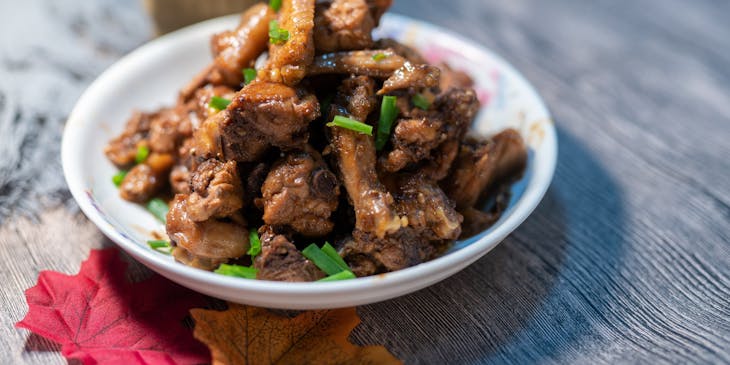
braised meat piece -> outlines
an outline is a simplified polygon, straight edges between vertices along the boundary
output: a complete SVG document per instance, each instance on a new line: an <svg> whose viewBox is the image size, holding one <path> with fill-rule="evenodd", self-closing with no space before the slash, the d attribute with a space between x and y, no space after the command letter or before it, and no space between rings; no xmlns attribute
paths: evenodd
<svg viewBox="0 0 730 365"><path fill-rule="evenodd" d="M429 244L418 236L414 230L406 227L382 237L355 229L351 237L341 242L341 255L356 276L361 277L398 270L418 264L431 257L433 250Z"/></svg>
<svg viewBox="0 0 730 365"><path fill-rule="evenodd" d="M317 56L314 60L308 71L309 75L337 74L350 75L350 74L374 77L384 79L389 77L397 70L403 66L406 61L404 58L396 54L391 50L383 49L385 50L366 50L330 53Z"/></svg>
<svg viewBox="0 0 730 365"><path fill-rule="evenodd" d="M267 49L269 39L268 35L269 23L277 15L265 4L257 4L242 14L240 23L236 29L216 34L211 38L211 48L214 58L213 62L193 78L180 92L179 98L182 103L187 102L197 90L207 85L224 85L238 88L243 80L242 69L251 66L258 56Z"/></svg>
<svg viewBox="0 0 730 365"><path fill-rule="evenodd" d="M389 38L383 38L375 41L374 48L377 49L390 49L396 54L400 55L408 61L414 64L426 64L428 63L419 52L408 46L393 39Z"/></svg>
<svg viewBox="0 0 730 365"><path fill-rule="evenodd" d="M319 105L315 96L282 84L265 82L253 82L237 93L227 109L209 117L195 133L194 137L196 142L195 154L203 158L215 157L224 160L234 160L240 162L257 161L271 145L284 149L302 148L308 139L307 128L310 122L319 116Z"/></svg>
<svg viewBox="0 0 730 365"><path fill-rule="evenodd" d="M409 111L410 118L398 121L391 137L392 150L381 157L380 164L386 171L396 172L420 163L420 171L438 182L445 177L457 153L459 142L479 109L479 103L473 90L452 89L436 98L430 111L423 111L417 108Z"/></svg>
<svg viewBox="0 0 730 365"><path fill-rule="evenodd" d="M193 158L190 152L194 145L194 140L191 138L186 138L178 150L178 159L170 174L170 184L173 194L188 194L192 192L190 185L191 170L193 167Z"/></svg>
<svg viewBox="0 0 730 365"><path fill-rule="evenodd" d="M271 226L264 226L259 229L260 238L262 247L260 255L256 256L254 263L254 267L258 270L257 279L268 280L294 282L299 282L314 281L322 278L326 275L299 252L294 244L285 236L281 234L277 234Z"/></svg>
<svg viewBox="0 0 730 365"><path fill-rule="evenodd" d="M385 170L391 172L399 171L411 164L422 160L428 158L433 150L446 140L448 136L444 130L444 122L423 114L422 118L402 119L398 121L392 135L391 140L393 147L392 151L382 158L381 163Z"/></svg>
<svg viewBox="0 0 730 365"><path fill-rule="evenodd" d="M330 216L337 209L339 194L339 184L336 177L327 167L318 152L311 148L289 153L274 164L262 187L263 203L264 210L263 219L266 224L277 226L288 226L301 235L309 237L316 237L323 236L331 232L334 226Z"/></svg>
<svg viewBox="0 0 730 365"><path fill-rule="evenodd" d="M334 0L330 2L326 1L317 3L315 15L314 42L318 52L331 52L339 50L352 50L370 48L373 43L371 32L376 25L368 2L364 0Z"/></svg>
<svg viewBox="0 0 730 365"><path fill-rule="evenodd" d="M396 212L393 198L378 179L376 168L376 152L373 137L347 129L335 127L331 129L331 142L343 184L347 191L355 211L356 217L356 228L362 232L371 233L378 237L384 237L386 233L397 231L401 226L400 219ZM365 76L348 78L343 82L338 99L334 108L341 114L345 114L357 120L366 120L368 115L375 106L376 102L374 95L374 82ZM348 105L343 107L338 105Z"/></svg>
<svg viewBox="0 0 730 365"><path fill-rule="evenodd" d="M211 40L211 47L214 58L215 71L220 72L225 84L232 86L237 86L243 82L243 76L241 70L252 65L254 60L268 47L268 38L269 22L275 18L276 14L267 4L260 3L253 6L242 14L240 24L235 30L227 31L214 35Z"/></svg>
<svg viewBox="0 0 730 365"><path fill-rule="evenodd" d="M461 211L467 208L474 207L482 195L492 183L499 180L523 171L527 161L527 152L523 140L517 131L508 129L487 140L479 140L469 137L462 145L451 172L451 178L443 181L442 186L447 195L456 202L457 209Z"/></svg>
<svg viewBox="0 0 730 365"><path fill-rule="evenodd" d="M439 68L426 64L413 64L410 62L406 62L392 74L384 83L382 89L378 91L379 95L389 94L399 90L411 89L412 90L418 90L426 88L433 88L439 86L440 72Z"/></svg>
<svg viewBox="0 0 730 365"><path fill-rule="evenodd" d="M243 189L235 161L229 161L224 163L214 159L209 159L198 166L192 175L191 180L192 193L187 200L187 212L190 219L196 222L202 222L212 218L224 218L232 215L243 207Z"/></svg>
<svg viewBox="0 0 730 365"><path fill-rule="evenodd" d="M173 155L152 153L144 163L137 165L129 171L123 180L119 188L120 196L126 200L139 203L144 203L153 197L166 187L168 175L174 164L174 160Z"/></svg>
<svg viewBox="0 0 730 365"><path fill-rule="evenodd" d="M453 69L446 63L441 63L439 66L441 73L439 88L442 90L448 90L454 88L466 89L470 89L474 87L474 82L472 78L466 73L462 71Z"/></svg>
<svg viewBox="0 0 730 365"><path fill-rule="evenodd" d="M132 165L135 161L138 145L142 140L146 139L150 129L150 124L152 119L156 113L144 113L136 111L127 122L123 131L119 136L111 140L104 150L108 159L119 168L123 168Z"/></svg>
<svg viewBox="0 0 730 365"><path fill-rule="evenodd" d="M436 183L422 175L418 174L401 178L399 189L396 199L400 214L408 218L408 226L416 229L420 236L431 241L441 241L454 240L460 236L463 217L455 209L455 203L450 200Z"/></svg>
<svg viewBox="0 0 730 365"><path fill-rule="evenodd" d="M232 258L243 256L249 248L248 232L242 221L230 219L225 220L211 219L202 222L198 222L192 219L188 211L188 196L178 193L170 204L170 209L167 215L166 231L171 241L176 247L175 252L180 247L187 251L178 253L180 257L193 255L220 263Z"/></svg>
<svg viewBox="0 0 730 365"><path fill-rule="evenodd" d="M315 0L283 0L279 15L279 28L288 32L288 39L282 42L270 42L269 49L269 59L266 65L259 75L264 80L291 85L296 85L306 76L308 67L312 62L315 52L313 36L315 5Z"/></svg>

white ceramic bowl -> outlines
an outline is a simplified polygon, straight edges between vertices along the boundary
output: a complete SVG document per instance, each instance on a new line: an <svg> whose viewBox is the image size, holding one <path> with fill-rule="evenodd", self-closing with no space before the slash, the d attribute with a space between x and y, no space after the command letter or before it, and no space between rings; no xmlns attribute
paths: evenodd
<svg viewBox="0 0 730 365"><path fill-rule="evenodd" d="M409 293L440 281L461 270L492 249L527 218L542 198L551 181L556 163L557 145L555 130L546 107L531 85L512 67L498 56L465 39L437 27L401 16L387 14L375 35L391 37L420 49L431 63L443 61L458 69L463 69L475 78L477 91L483 105L473 129L482 134L490 134L509 126L520 131L529 146L529 162L524 178L513 186L513 196L507 211L493 227L470 239L458 242L444 255L434 260L396 272L344 281L320 283L289 283L243 279L222 276L176 263L171 257L150 249L146 243L153 231L164 232L164 227L140 206L123 201L110 179L117 169L104 157L103 148L108 140L120 132L133 109L150 110L173 103L180 88L210 61L209 38L213 33L236 26L238 16L223 17L204 22L161 37L139 48L116 63L100 76L81 97L71 114L65 128L62 145L62 159L65 176L71 192L85 214L110 238L133 257L160 274L186 287L216 297L236 302L274 308L297 309L318 309L360 305L384 300Z"/></svg>

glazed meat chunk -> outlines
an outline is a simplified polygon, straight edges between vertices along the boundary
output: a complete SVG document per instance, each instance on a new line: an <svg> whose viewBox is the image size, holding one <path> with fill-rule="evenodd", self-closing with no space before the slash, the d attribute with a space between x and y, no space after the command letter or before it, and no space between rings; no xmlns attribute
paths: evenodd
<svg viewBox="0 0 730 365"><path fill-rule="evenodd" d="M196 155L205 158L215 157L224 160L234 160L240 162L249 162L258 160L271 146L287 149L302 148L308 139L308 124L320 115L319 106L316 97L301 90L295 89L282 84L265 82L253 82L237 93L227 109L209 117L195 133Z"/></svg>
<svg viewBox="0 0 730 365"><path fill-rule="evenodd" d="M455 203L450 200L436 183L421 174L403 177L399 183L399 192L396 198L400 215L407 217L408 225L419 232L419 236L432 241L441 241L454 240L460 236L463 217L455 209Z"/></svg>
<svg viewBox="0 0 730 365"><path fill-rule="evenodd" d="M338 50L352 50L370 48L373 43L371 34L376 22L371 11L370 6L366 0L335 0L318 2L316 7L315 20L314 38L317 51L324 52L332 52Z"/></svg>
<svg viewBox="0 0 730 365"><path fill-rule="evenodd" d="M385 171L396 172L420 164L420 171L438 182L446 176L458 150L459 142L479 109L479 102L473 90L467 89L452 89L436 98L432 110L424 111L416 108L409 112L410 118L399 120L391 137L392 150L381 158L380 162Z"/></svg>
<svg viewBox="0 0 730 365"><path fill-rule="evenodd" d="M399 217L396 212L393 197L385 188L379 180L376 170L376 152L373 137L347 129L334 127L331 131L331 142L337 161L342 180L354 208L356 217L356 228L364 232L372 233L381 238L387 233L397 231L401 226ZM374 107L376 102L374 95L374 82L365 76L349 78L343 84L337 101L338 105L347 104L346 108L335 105L334 110L340 114L345 114L357 120L366 120L367 116Z"/></svg>
<svg viewBox="0 0 730 365"><path fill-rule="evenodd" d="M456 206L460 210L473 207L477 204L483 194L489 187L494 182L522 172L527 162L527 150L519 133L513 129L508 129L487 140L479 140L469 137L466 142L462 144L451 174L452 178L445 180L442 185L448 196L456 202Z"/></svg>
<svg viewBox="0 0 730 365"><path fill-rule="evenodd" d="M398 270L418 264L429 258L433 252L431 246L417 235L415 231L409 228L402 228L384 237L379 237L375 234L361 231L356 229L351 237L341 242L341 255L356 276L361 277Z"/></svg>
<svg viewBox="0 0 730 365"><path fill-rule="evenodd" d="M191 184L193 192L189 195L187 203L187 212L190 219L196 222L202 222L212 218L224 218L232 215L243 207L243 189L235 161L229 161L224 163L214 159L210 159L199 165L192 175Z"/></svg>
<svg viewBox="0 0 730 365"><path fill-rule="evenodd" d="M323 236L331 232L334 225L329 216L337 209L339 194L339 185L336 177L328 168L319 154L314 149L308 148L303 151L291 152L274 164L262 187L262 196L264 210L263 219L266 224L277 226L288 226L301 235L309 237Z"/></svg>
<svg viewBox="0 0 730 365"><path fill-rule="evenodd" d="M138 144L146 138L149 132L152 119L156 113L144 113L136 111L127 122L123 131L120 135L110 141L108 145L105 147L104 151L108 159L119 168L123 168L133 164L135 161L135 157L137 152Z"/></svg>
<svg viewBox="0 0 730 365"><path fill-rule="evenodd" d="M168 154L161 154L153 153L142 163L137 165L129 171L123 180L119 188L120 196L126 200L139 203L145 203L166 187L168 175L174 164L174 158Z"/></svg>
<svg viewBox="0 0 730 365"><path fill-rule="evenodd" d="M391 76L394 72L402 67L406 61L404 58L394 53L392 50L385 49L383 50L363 50L357 51L329 53L317 56L308 71L309 75L338 74L350 75L351 74L385 79Z"/></svg>
<svg viewBox="0 0 730 365"><path fill-rule="evenodd" d="M179 260L190 264L194 264L198 267L210 270L219 264L233 258L243 256L249 248L248 232L242 221L230 219L225 220L211 219L201 222L194 221L188 212L188 196L181 194L177 194L171 203L167 218L166 229L171 242L175 247L172 254Z"/></svg>
<svg viewBox="0 0 730 365"><path fill-rule="evenodd" d="M271 42L269 48L269 59L265 67L259 74L263 80L291 85L296 85L306 76L308 67L312 62L315 52L313 36L315 5L315 0L283 0L279 15L279 28L288 32L288 39L282 42Z"/></svg>
<svg viewBox="0 0 730 365"><path fill-rule="evenodd" d="M271 226L263 226L259 231L262 248L260 254L254 259L254 267L258 270L257 279L268 280L294 282L299 282L314 281L322 278L326 275L299 252L295 246L285 235L277 234Z"/></svg>

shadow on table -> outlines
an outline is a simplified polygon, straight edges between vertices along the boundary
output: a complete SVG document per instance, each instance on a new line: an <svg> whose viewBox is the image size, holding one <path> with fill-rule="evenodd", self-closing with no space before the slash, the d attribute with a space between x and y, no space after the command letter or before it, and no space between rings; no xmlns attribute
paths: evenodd
<svg viewBox="0 0 730 365"><path fill-rule="evenodd" d="M595 297L605 292L620 269L625 243L621 234L625 216L621 190L583 143L559 129L559 162L552 186L535 212L511 235L491 252L464 271L434 286L402 298L359 308L363 321L353 334L356 342L367 344L383 344L407 363L532 363L559 358L561 353L577 348L591 334L590 321L583 316L586 311L595 311L602 315L609 300ZM590 274L593 279L579 286L575 282ZM582 245L602 245L597 250L586 250ZM589 252L600 252L600 257L590 257ZM598 266L598 273L584 272Z"/></svg>

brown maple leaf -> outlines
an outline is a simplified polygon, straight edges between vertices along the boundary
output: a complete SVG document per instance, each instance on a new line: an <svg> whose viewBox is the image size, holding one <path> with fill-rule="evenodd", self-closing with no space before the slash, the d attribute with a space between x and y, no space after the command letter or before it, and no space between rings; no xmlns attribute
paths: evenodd
<svg viewBox="0 0 730 365"><path fill-rule="evenodd" d="M228 310L222 311L192 309L191 313L196 322L194 336L210 348L213 359L213 365L288 364L403 364L382 346L357 346L348 341L349 333L361 322L354 308L303 312L292 318L278 315L266 309L230 303Z"/></svg>

